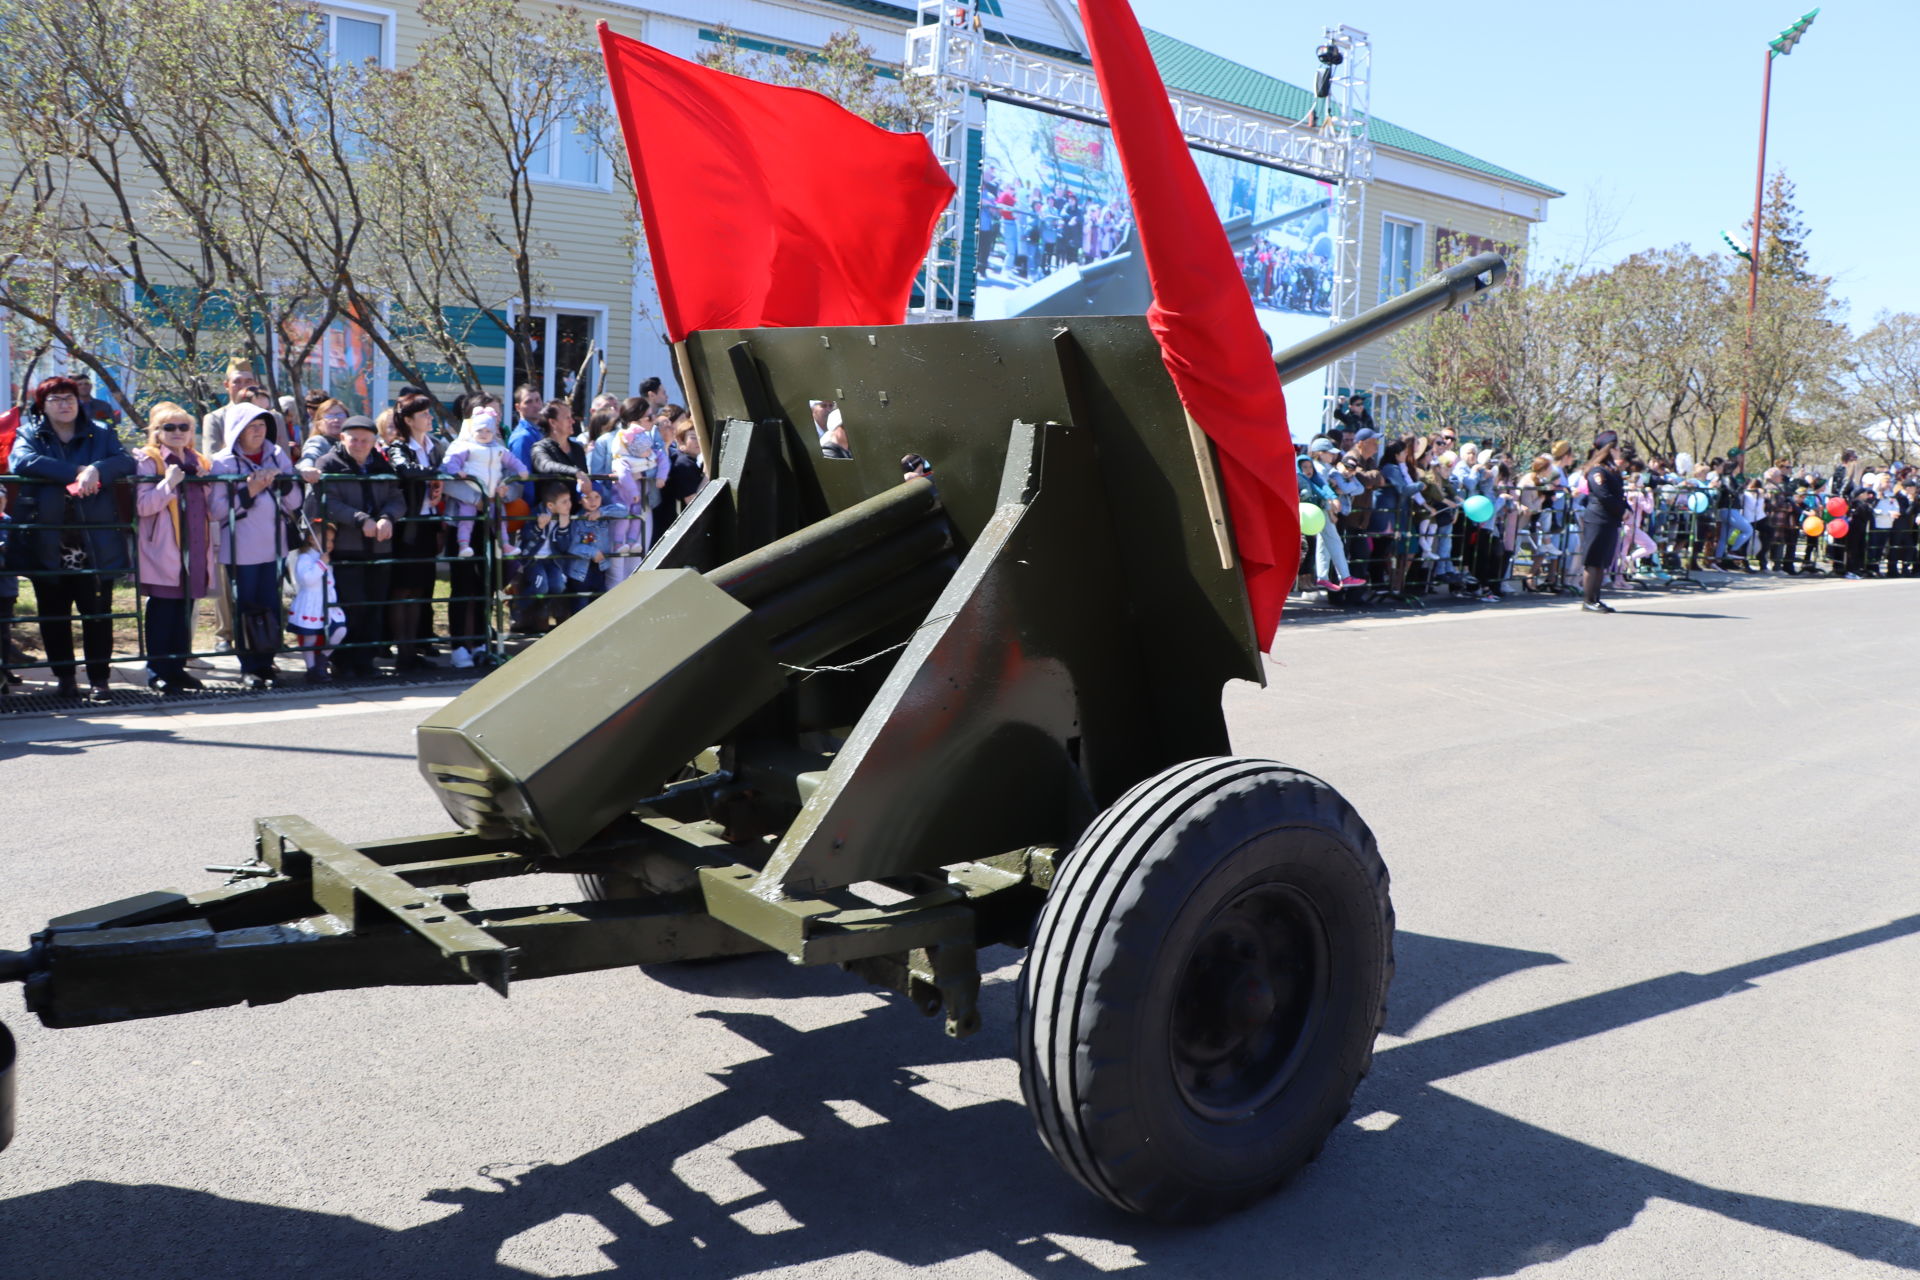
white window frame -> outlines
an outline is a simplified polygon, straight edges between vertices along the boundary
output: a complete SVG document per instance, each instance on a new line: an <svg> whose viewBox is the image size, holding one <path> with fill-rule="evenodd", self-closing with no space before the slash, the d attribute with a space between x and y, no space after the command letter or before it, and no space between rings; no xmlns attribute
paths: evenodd
<svg viewBox="0 0 1920 1280"><path fill-rule="evenodd" d="M1393 384L1375 382L1370 387L1368 393L1368 408L1383 431L1387 430L1386 425L1390 410L1396 412L1404 407L1402 401L1404 393L1403 388Z"/></svg>
<svg viewBox="0 0 1920 1280"><path fill-rule="evenodd" d="M1392 289L1388 266L1388 250L1390 242L1390 228L1404 228L1409 232L1411 253L1408 262L1407 287L1411 288L1418 283L1425 268L1424 256L1426 221L1385 212L1381 217L1379 247L1379 266L1377 282L1378 302L1385 302L1400 292Z"/></svg>
<svg viewBox="0 0 1920 1280"><path fill-rule="evenodd" d="M393 69L397 62L396 32L397 14L394 9L357 3L352 0L330 0L326 4L314 5L314 11L326 21L329 56L334 58L334 19L342 17L363 21L378 21L382 28L381 49L379 65L384 69Z"/></svg>
<svg viewBox="0 0 1920 1280"><path fill-rule="evenodd" d="M608 336L610 332L610 307L602 303L573 302L562 300L544 300L529 310L528 314L542 317L568 313L593 316L592 344L604 364L608 359ZM505 308L509 332L502 335L503 359L503 401L511 410L515 386L514 375L515 348L512 335L521 314L517 301L511 301ZM543 396L551 400L554 377L559 370L543 370Z"/></svg>
<svg viewBox="0 0 1920 1280"><path fill-rule="evenodd" d="M599 176L595 182L584 182L559 176L557 172L558 140L564 133L571 134L576 124L575 117L565 116L552 121L547 128L545 146L548 163L546 173L534 172L529 159L528 181L542 185L589 191L612 192L613 166L611 157L601 151L595 151Z"/></svg>

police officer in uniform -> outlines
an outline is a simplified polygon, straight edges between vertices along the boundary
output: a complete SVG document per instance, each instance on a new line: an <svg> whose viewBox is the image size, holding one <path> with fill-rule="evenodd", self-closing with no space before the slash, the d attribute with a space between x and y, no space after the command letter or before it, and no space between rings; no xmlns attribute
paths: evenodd
<svg viewBox="0 0 1920 1280"><path fill-rule="evenodd" d="M1580 514L1580 549L1584 573L1583 611L1609 614L1616 611L1600 600L1601 586L1606 573L1616 558L1622 521L1628 508L1621 468L1617 433L1603 430L1597 437L1584 469L1587 491Z"/></svg>

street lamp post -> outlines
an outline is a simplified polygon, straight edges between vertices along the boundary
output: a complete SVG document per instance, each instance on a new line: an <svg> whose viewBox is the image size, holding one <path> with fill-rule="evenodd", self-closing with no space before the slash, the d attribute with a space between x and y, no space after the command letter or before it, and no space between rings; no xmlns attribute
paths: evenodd
<svg viewBox="0 0 1920 1280"><path fill-rule="evenodd" d="M1753 336L1761 262L1762 220L1772 64L1775 57L1789 54L1819 13L1819 7L1807 13L1769 42L1764 73L1758 156L1751 240L1746 256L1750 265L1750 275L1746 335L1747 368L1743 380L1739 427L1738 453L1744 459L1749 422L1749 396L1752 373Z"/></svg>

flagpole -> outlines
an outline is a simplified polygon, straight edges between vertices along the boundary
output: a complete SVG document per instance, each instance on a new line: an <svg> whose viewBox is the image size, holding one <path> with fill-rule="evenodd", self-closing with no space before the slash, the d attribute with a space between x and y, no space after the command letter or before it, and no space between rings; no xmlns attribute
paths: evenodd
<svg viewBox="0 0 1920 1280"><path fill-rule="evenodd" d="M1749 259L1750 275L1745 337L1746 363L1742 385L1738 439L1742 470L1745 471L1745 449L1749 424L1749 398L1753 372L1753 340L1762 248L1762 220L1771 76L1774 53L1770 47L1766 55L1759 139L1759 147Z"/></svg>
<svg viewBox="0 0 1920 1280"><path fill-rule="evenodd" d="M1185 412L1185 419L1200 479L1203 498L1222 569L1232 570L1237 561L1221 488L1217 456L1212 442L1190 412Z"/></svg>
<svg viewBox="0 0 1920 1280"><path fill-rule="evenodd" d="M712 454L712 436L699 389L694 380L685 340L672 343L673 359L688 411L693 420L701 449L702 472L710 479L714 474L716 463Z"/></svg>

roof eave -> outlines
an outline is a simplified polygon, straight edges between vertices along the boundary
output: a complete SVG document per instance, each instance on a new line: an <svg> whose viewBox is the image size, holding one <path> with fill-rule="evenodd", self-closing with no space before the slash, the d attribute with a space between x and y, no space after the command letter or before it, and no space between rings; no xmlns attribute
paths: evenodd
<svg viewBox="0 0 1920 1280"><path fill-rule="evenodd" d="M1567 192L1515 176L1509 177L1375 140L1373 147L1379 151L1388 151L1411 162L1441 169L1469 178L1550 199L1564 197Z"/></svg>

